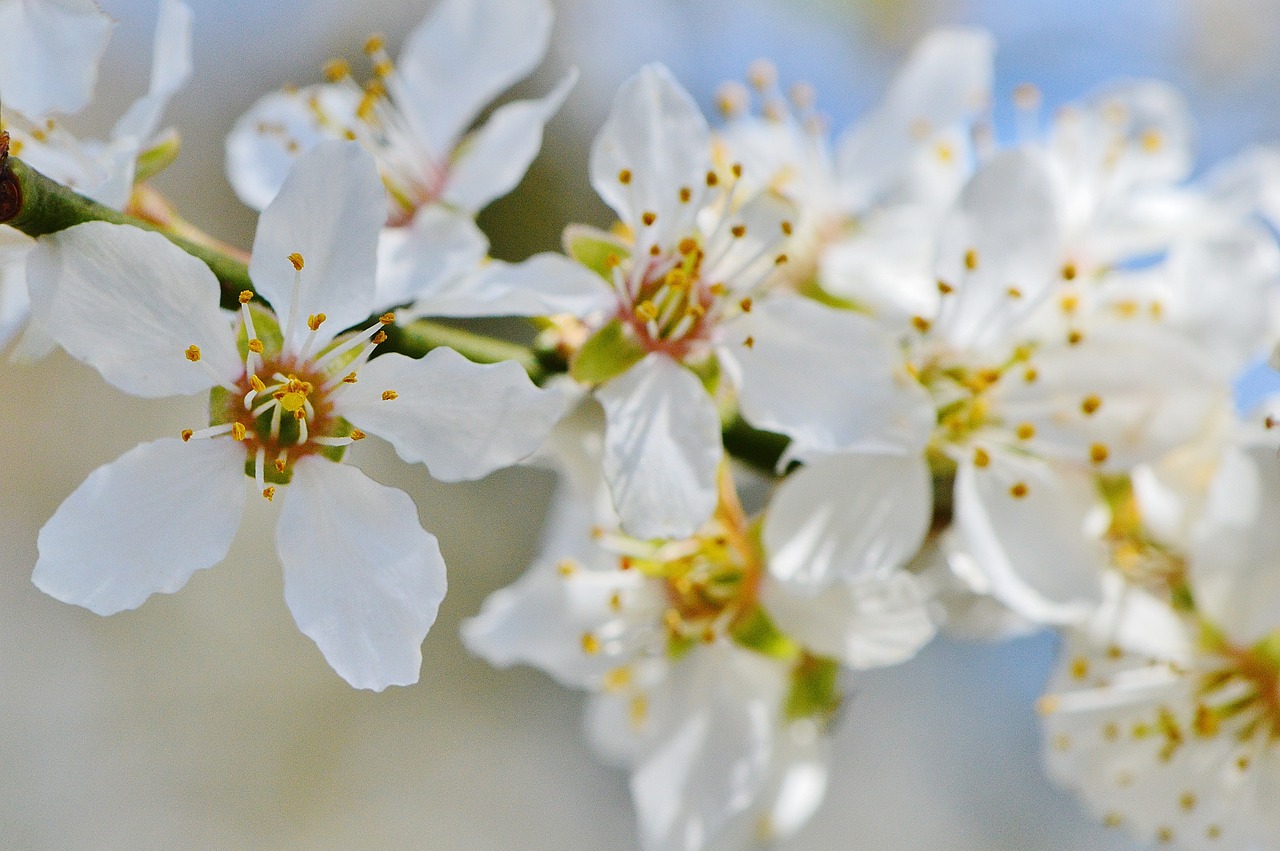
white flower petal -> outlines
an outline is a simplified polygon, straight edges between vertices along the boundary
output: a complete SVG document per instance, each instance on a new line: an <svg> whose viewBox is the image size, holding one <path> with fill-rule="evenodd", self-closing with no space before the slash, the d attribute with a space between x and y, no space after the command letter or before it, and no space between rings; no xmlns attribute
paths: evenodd
<svg viewBox="0 0 1280 851"><path fill-rule="evenodd" d="M419 132L423 133L431 153L446 156L462 132L488 102L532 71L546 52L552 21L552 8L546 0L443 0L405 40L397 69L407 90L406 102L399 102Z"/></svg>
<svg viewBox="0 0 1280 851"><path fill-rule="evenodd" d="M451 167L443 201L473 213L483 208L491 201L508 193L518 185L541 148L544 126L559 109L577 80L577 70L571 70L550 93L540 99L519 101L502 106L479 128L464 141Z"/></svg>
<svg viewBox="0 0 1280 851"><path fill-rule="evenodd" d="M378 310L412 302L470 280L470 274L478 271L488 251L488 240L469 215L438 205L430 205L419 209L408 226L383 228L378 245L377 290L375 300Z"/></svg>
<svg viewBox="0 0 1280 851"><path fill-rule="evenodd" d="M1090 615L1101 600L1101 573L1104 561L1098 543L1087 536L1085 520L1097 501L1090 476L1070 468L1056 468L1031 457L990 449L987 467L978 467L968 458L959 465L955 488L955 522L963 550L952 554L952 559L968 559L968 569L984 578L992 595L1029 620L1049 624L1077 622Z"/></svg>
<svg viewBox="0 0 1280 851"><path fill-rule="evenodd" d="M1199 611L1241 645L1250 646L1280 627L1280 507L1280 464L1276 460L1274 447L1268 445L1228 452L1209 489L1204 514L1192 537L1190 579Z"/></svg>
<svg viewBox="0 0 1280 851"><path fill-rule="evenodd" d="M750 311L721 325L719 352L738 384L743 417L757 427L786 434L795 440L797 451L835 452L855 450L890 452L915 451L923 446L933 425L934 411L923 388L900 372L902 357L891 337L865 316L829 308L799 297L780 296L759 300Z"/></svg>
<svg viewBox="0 0 1280 851"><path fill-rule="evenodd" d="M604 473L625 531L640 538L685 538L698 529L712 513L717 501L716 473L723 453L719 416L710 397L696 376L675 361L655 352L595 392L606 413Z"/></svg>
<svg viewBox="0 0 1280 851"><path fill-rule="evenodd" d="M993 66L994 40L980 29L938 29L922 39L904 66L898 71L881 105L862 123L839 140L837 164L839 173L851 206L858 209L871 205L900 181L917 148L953 125L970 119L989 105Z"/></svg>
<svg viewBox="0 0 1280 851"><path fill-rule="evenodd" d="M3 93L5 108L15 110L32 119L42 118L56 112L75 113L88 104L97 80L98 69L113 23L92 0L6 0L0 3L0 89Z"/></svg>
<svg viewBox="0 0 1280 851"><path fill-rule="evenodd" d="M436 479L451 481L476 479L525 459L537 449L563 413L568 400L561 392L536 388L522 368L511 361L494 364L475 364L449 348L436 348L419 360L395 353L376 358L359 371L357 384L343 385L335 401L335 411L358 427L391 443L401 458L410 463L423 462ZM385 391L394 390L397 396L389 400L382 398Z"/></svg>
<svg viewBox="0 0 1280 851"><path fill-rule="evenodd" d="M194 572L214 565L225 557L236 534L245 502L244 447L230 439L184 441L168 439L140 445L114 461L97 469L62 504L38 535L39 557L32 580L44 593L104 615L138 607L153 593L174 593L183 587Z"/></svg>
<svg viewBox="0 0 1280 851"><path fill-rule="evenodd" d="M27 255L34 245L34 240L16 229L0 226L0 352L5 348L27 321L30 310L26 272Z"/></svg>
<svg viewBox="0 0 1280 851"><path fill-rule="evenodd" d="M354 121L360 93L339 85L317 85L298 90L272 92L259 99L236 123L226 140L226 175L241 202L257 210L264 210L277 195L297 157L324 141L342 139L342 127ZM343 126L319 126L316 121L316 111L310 104L313 99L320 104L323 114L335 117Z"/></svg>
<svg viewBox="0 0 1280 851"><path fill-rule="evenodd" d="M590 155L590 174L593 187L623 222L637 229L637 243L665 246L688 233L698 204L680 202L680 190L686 186L696 193L703 191L711 159L709 126L692 98L663 65L649 64L622 85L615 98L610 116L596 138ZM646 211L657 215L654 226L643 227L640 220ZM630 183L622 184L619 174L630 172Z"/></svg>
<svg viewBox="0 0 1280 851"><path fill-rule="evenodd" d="M128 393L149 398L204 392L220 380L233 381L244 371L229 322L219 309L219 285L207 266L158 234L123 225L89 222L40 238L28 257L27 270L34 320L70 353L98 370L106 380ZM192 344L200 349L202 363L191 363L185 353Z"/></svg>
<svg viewBox="0 0 1280 851"><path fill-rule="evenodd" d="M560 313L583 317L616 307L616 297L607 283L596 274L575 261L558 254L548 252L531 257L520 263L490 262L477 272L423 296L413 309L415 315L472 317L487 316L544 316Z"/></svg>
<svg viewBox="0 0 1280 851"><path fill-rule="evenodd" d="M776 490L765 518L762 537L767 551L769 573L797 594L814 594L838 582L886 576L906 564L920 548L932 517L932 484L927 466L919 453L900 455L842 455L819 458L787 477Z"/></svg>
<svg viewBox="0 0 1280 851"><path fill-rule="evenodd" d="M936 330L957 347L984 347L1003 339L1017 322L1025 317L1058 279L1055 275L1061 266L1059 225L1054 193L1042 160L1029 151L1011 150L992 156L967 184L940 232L935 277L953 286L955 292L943 298Z"/></svg>
<svg viewBox="0 0 1280 851"><path fill-rule="evenodd" d="M136 101L114 126L112 134L113 139L131 139L138 150L147 145L158 130L161 117L170 99L189 80L192 70L192 13L190 8L179 0L162 0L154 38L152 73L148 93Z"/></svg>
<svg viewBox="0 0 1280 851"><path fill-rule="evenodd" d="M798 596L770 576L762 583L761 602L781 630L813 652L832 657L855 669L866 669L897 664L912 658L937 632L926 588L916 577L900 571L882 578L871 578L851 583L837 582L817 596Z"/></svg>
<svg viewBox="0 0 1280 851"><path fill-rule="evenodd" d="M407 685L418 681L421 664L421 646L446 592L445 567L435 537L421 528L414 502L401 491L376 483L356 468L311 455L297 460L292 481L285 494L275 541L284 570L285 600L300 630L314 640L333 669L354 687L379 691L389 685Z"/></svg>
<svg viewBox="0 0 1280 851"><path fill-rule="evenodd" d="M307 315L323 313L328 317L317 337L320 344L368 316L374 303L378 237L386 218L387 199L374 159L355 142L324 142L298 158L278 195L263 212L259 220L249 272L257 291L267 299L286 327L292 311L298 316L287 344L297 351L308 333ZM295 304L294 293L297 273L289 258L294 253L301 254L305 262Z"/></svg>

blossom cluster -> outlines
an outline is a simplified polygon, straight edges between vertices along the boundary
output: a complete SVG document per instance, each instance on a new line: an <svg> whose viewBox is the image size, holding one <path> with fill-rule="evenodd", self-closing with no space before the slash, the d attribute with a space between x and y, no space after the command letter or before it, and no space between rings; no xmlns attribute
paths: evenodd
<svg viewBox="0 0 1280 851"><path fill-rule="evenodd" d="M151 87L102 142L79 142L61 123L88 101L109 27L91 0L0 0L0 83L10 155L93 200L80 224L38 234L0 225L0 341L33 358L57 345L133 396L207 396L209 421L139 447L92 473L42 528L33 580L45 593L104 615L135 607L226 558L247 504L280 501L276 541L289 611L337 673L358 688L416 683L423 642L446 590L445 562L411 499L342 462L348 445L373 435L441 481L471 480L519 462L546 464L560 477L540 552L522 579L492 595L462 633L468 648L496 665L530 664L590 696L586 727L602 758L627 768L644 848L738 847L794 834L820 805L830 770L828 740L862 671L909 660L940 631L992 639L1048 628L1062 633L1062 660L1042 702L1047 770L1109 825L1144 840L1190 848L1280 849L1280 525L1275 406L1239 411L1232 382L1280 340L1279 150L1256 148L1193 179L1192 120L1179 92L1155 80L1117 82L1044 116L1034 87L1013 92L1019 132L1004 140L992 130L994 41L978 29L935 30L914 47L876 107L833 135L806 85L787 86L766 61L720 90L714 123L663 65L647 65L622 85L590 152L589 180L617 222L566 227L562 248L514 264L491 259L476 213L518 186L577 78L572 71L541 98L488 105L540 64L554 22L547 0L442 0L392 58L380 36L369 39L366 79L341 60L324 66L324 82L267 93L227 136L227 176L241 200L261 213L240 289L206 262L145 180L177 154L176 137L158 132L164 107L190 76L190 12L180 0L161 0ZM436 318L530 317L539 334L527 363L400 345Z"/></svg>

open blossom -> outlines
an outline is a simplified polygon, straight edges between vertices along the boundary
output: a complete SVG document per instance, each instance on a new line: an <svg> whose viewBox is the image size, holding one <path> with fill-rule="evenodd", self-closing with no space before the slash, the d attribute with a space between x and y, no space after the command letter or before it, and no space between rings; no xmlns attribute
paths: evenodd
<svg viewBox="0 0 1280 851"><path fill-rule="evenodd" d="M138 171L138 158L164 141L156 135L168 100L184 85L191 72L191 10L178 0L161 0L155 35L150 89L115 123L109 141L80 140L62 124L62 114L78 111L88 104L97 75L97 69L112 23L92 0L53 2L49 0L8 0L0 4L0 89L5 107L0 127L10 135L10 152L47 176L115 209L123 209L129 200ZM25 271L26 256L35 241L15 230L0 225L0 349L25 325L29 310ZM32 339L32 356L41 348L41 342Z"/></svg>
<svg viewBox="0 0 1280 851"><path fill-rule="evenodd" d="M535 388L516 364L475 365L448 349L434 350L418 361L394 353L370 360L389 315L358 332L337 334L366 319L373 301L376 241L384 219L385 197L373 160L354 143L326 143L299 160L282 190L260 219L250 272L258 292L276 309L274 315L252 303L253 292L243 293L236 323L219 310L219 285L207 267L154 233L102 223L82 224L40 241L30 262L36 319L69 353L97 368L108 381L126 392L150 398L210 391L210 426L140 446L90 475L41 530L34 580L41 590L104 615L136 607L154 592L176 592L194 572L221 561L233 541L246 500L246 473L267 501L284 488L276 545L285 572L285 598L301 630L315 641L333 668L356 687L377 689L418 680L420 646L445 592L445 569L434 537L421 528L413 501L339 461L347 446L367 433L384 437L408 462L421 462L440 480L472 479L518 461L535 450L564 407L560 394Z"/></svg>
<svg viewBox="0 0 1280 851"><path fill-rule="evenodd" d="M803 825L821 800L826 782L824 727L841 699L836 678L841 666L859 670L906 661L934 635L934 621L923 586L900 568L911 554L879 546L884 512L865 513L890 470L865 467L816 478L804 470L783 484L766 517L763 545L739 505L726 472L716 513L693 535L684 539L640 540L622 531L601 477L599 432L571 437L572 448L593 447L595 460L571 463L556 500L542 555L519 582L494 594L463 630L467 646L496 665L534 664L570 687L593 691L587 726L603 757L629 768L643 845L651 849L738 847L749 841L784 837ZM815 493L833 488L850 495L852 504L838 518L809 516ZM796 584L794 573L809 568L828 578L824 590ZM913 517L915 547L924 536L928 517Z"/></svg>

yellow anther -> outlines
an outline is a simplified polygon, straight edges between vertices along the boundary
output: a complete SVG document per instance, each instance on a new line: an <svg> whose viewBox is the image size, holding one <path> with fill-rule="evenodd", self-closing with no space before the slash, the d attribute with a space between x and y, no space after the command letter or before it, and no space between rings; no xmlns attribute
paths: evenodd
<svg viewBox="0 0 1280 851"><path fill-rule="evenodd" d="M1023 295L1020 289L1014 287L1010 287L1005 291L1009 298L1014 299L1020 299Z"/></svg>
<svg viewBox="0 0 1280 851"><path fill-rule="evenodd" d="M281 407L288 412L298 414L302 414L306 399L305 393L297 392L287 392L280 401Z"/></svg>
<svg viewBox="0 0 1280 851"><path fill-rule="evenodd" d="M1068 333L1067 338L1068 344L1073 346L1077 345L1083 341L1084 337L1083 333L1078 330L1073 329Z"/></svg>
<svg viewBox="0 0 1280 851"><path fill-rule="evenodd" d="M705 176L705 182L708 187L713 187L717 185L719 181L718 175L713 171L708 171Z"/></svg>
<svg viewBox="0 0 1280 851"><path fill-rule="evenodd" d="M185 350L185 355L188 360L193 363L201 361L201 351L199 347L193 344Z"/></svg>
<svg viewBox="0 0 1280 851"><path fill-rule="evenodd" d="M706 314L706 308L699 304L695 303L690 305L686 308L685 314L696 319L700 318Z"/></svg>
<svg viewBox="0 0 1280 851"><path fill-rule="evenodd" d="M327 81L331 83L335 83L347 78L350 74L350 65L345 59L333 59L324 66L323 73Z"/></svg>
<svg viewBox="0 0 1280 851"><path fill-rule="evenodd" d="M1144 151L1148 153L1157 153L1163 146L1163 135L1157 130L1153 129L1149 129L1141 135L1141 144Z"/></svg>
<svg viewBox="0 0 1280 851"><path fill-rule="evenodd" d="M646 321L651 321L656 320L658 313L658 309L655 303L650 300L645 300L635 307L635 312L637 316Z"/></svg>
<svg viewBox="0 0 1280 851"><path fill-rule="evenodd" d="M252 290L244 290L239 293L238 299L241 304L246 304L253 300L254 294Z"/></svg>
<svg viewBox="0 0 1280 851"><path fill-rule="evenodd" d="M247 347L249 351L258 354L262 354L264 350L264 344L260 339L254 338L247 341Z"/></svg>
<svg viewBox="0 0 1280 851"><path fill-rule="evenodd" d="M754 348L754 337L749 335L743 341L743 346L749 349Z"/></svg>
<svg viewBox="0 0 1280 851"><path fill-rule="evenodd" d="M686 186L679 189L679 198L682 203L689 203L692 198L692 189Z"/></svg>
<svg viewBox="0 0 1280 851"><path fill-rule="evenodd" d="M710 644L715 642L717 636L713 627L708 626L703 629L700 637L703 643Z"/></svg>
<svg viewBox="0 0 1280 851"><path fill-rule="evenodd" d="M1185 791L1179 798L1179 805L1182 810L1189 812L1195 808L1197 801L1196 795L1190 791Z"/></svg>
<svg viewBox="0 0 1280 851"><path fill-rule="evenodd" d="M604 675L603 682L604 690L612 692L616 692L620 691L630 684L632 678L629 667L619 667L610 670Z"/></svg>
<svg viewBox="0 0 1280 851"><path fill-rule="evenodd" d="M988 451L981 447L977 447L974 452L973 461L974 465L979 468L985 468L989 466L991 459Z"/></svg>
<svg viewBox="0 0 1280 851"><path fill-rule="evenodd" d="M937 289L941 295L948 295L954 291L954 287L948 283L942 280L937 280Z"/></svg>
<svg viewBox="0 0 1280 851"><path fill-rule="evenodd" d="M1021 499L1028 495L1029 489L1026 483L1020 481L1014 483L1011 487L1009 492L1012 497L1016 499Z"/></svg>
<svg viewBox="0 0 1280 851"><path fill-rule="evenodd" d="M371 343L378 345L386 342L388 338L385 332L379 330L371 339Z"/></svg>
<svg viewBox="0 0 1280 851"><path fill-rule="evenodd" d="M1056 713L1060 707L1060 700L1057 696L1051 695L1045 695L1037 700L1035 708L1036 712L1042 716L1046 716Z"/></svg>
<svg viewBox="0 0 1280 851"><path fill-rule="evenodd" d="M972 271L978 267L979 262L979 258L977 250L973 248L969 248L964 255L964 264L967 270Z"/></svg>
<svg viewBox="0 0 1280 851"><path fill-rule="evenodd" d="M300 409L294 411L293 414L296 420L301 421L306 419L306 414L305 410L300 408Z"/></svg>
<svg viewBox="0 0 1280 851"><path fill-rule="evenodd" d="M792 223L784 220L780 223L780 228L784 236L792 236L794 229Z"/></svg>
<svg viewBox="0 0 1280 851"><path fill-rule="evenodd" d="M741 163L734 163L731 167L731 172L734 178L737 179L741 178L743 171L743 167Z"/></svg>
<svg viewBox="0 0 1280 851"><path fill-rule="evenodd" d="M680 254L687 256L693 254L697 249L697 243L694 239L686 237L685 239L682 239L678 245L678 250Z"/></svg>
<svg viewBox="0 0 1280 851"><path fill-rule="evenodd" d="M358 429L353 429L349 436L353 441L357 441L365 439L366 435L365 433Z"/></svg>
<svg viewBox="0 0 1280 851"><path fill-rule="evenodd" d="M774 260L776 266L780 266L785 264L788 262L789 258L787 254L783 253L776 256Z"/></svg>
<svg viewBox="0 0 1280 851"><path fill-rule="evenodd" d="M233 424L231 433L233 438L237 441L242 441L246 439L247 433L246 426L242 423L238 422Z"/></svg>
<svg viewBox="0 0 1280 851"><path fill-rule="evenodd" d="M626 169L621 169L618 174L618 179L621 184L626 185L630 184L633 178L632 170Z"/></svg>
<svg viewBox="0 0 1280 851"><path fill-rule="evenodd" d="M768 60L759 59L752 62L748 70L748 80L753 87L761 90L770 88L776 83L777 77L776 66Z"/></svg>
<svg viewBox="0 0 1280 851"><path fill-rule="evenodd" d="M255 374L250 376L250 384L253 390L257 393L265 392L266 386L264 382Z"/></svg>
<svg viewBox="0 0 1280 851"><path fill-rule="evenodd" d="M641 221L646 226L651 226L656 222L657 214L651 211L646 211L642 213Z"/></svg>
<svg viewBox="0 0 1280 851"><path fill-rule="evenodd" d="M625 556L621 556L619 559L619 569L622 571L628 571L634 569L634 561L631 557Z"/></svg>
<svg viewBox="0 0 1280 851"><path fill-rule="evenodd" d="M1078 270L1075 264L1071 262L1066 262L1061 269L1061 275L1064 280L1071 281L1077 278Z"/></svg>
<svg viewBox="0 0 1280 851"><path fill-rule="evenodd" d="M294 252L288 256L288 260L292 264L296 271L301 271L304 267L304 258L300 253Z"/></svg>
<svg viewBox="0 0 1280 851"><path fill-rule="evenodd" d="M394 400L398 398L398 393L393 390L385 390L381 395L382 401L389 401Z"/></svg>
<svg viewBox="0 0 1280 851"><path fill-rule="evenodd" d="M1090 448L1090 459L1093 464L1100 465L1105 463L1109 456L1109 449L1105 444L1099 443L1093 443Z"/></svg>
<svg viewBox="0 0 1280 851"><path fill-rule="evenodd" d="M322 313L309 315L307 322L309 329L313 331L317 331L327 318L326 314Z"/></svg>
<svg viewBox="0 0 1280 851"><path fill-rule="evenodd" d="M641 729L646 725L648 720L649 706L647 699L642 696L636 696L630 701L628 715L629 721L634 728Z"/></svg>
<svg viewBox="0 0 1280 851"><path fill-rule="evenodd" d="M1079 300L1077 296L1073 294L1067 294L1062 297L1060 301L1060 307L1063 313L1069 315L1073 314L1078 308L1079 304Z"/></svg>
<svg viewBox="0 0 1280 851"><path fill-rule="evenodd" d="M363 46L364 53L371 55L383 51L385 47L385 39L383 35L379 34L371 34Z"/></svg>
<svg viewBox="0 0 1280 851"><path fill-rule="evenodd" d="M184 429L181 433L181 438L184 442L188 442L194 436L194 431L190 429Z"/></svg>
<svg viewBox="0 0 1280 851"><path fill-rule="evenodd" d="M568 577L572 575L576 572L576 564L570 559L566 559L559 562L557 566L558 573L563 577Z"/></svg>
<svg viewBox="0 0 1280 851"><path fill-rule="evenodd" d="M1113 829L1121 826L1123 822L1123 818L1121 814L1114 811L1109 811L1103 816L1102 823L1105 828Z"/></svg>
<svg viewBox="0 0 1280 851"><path fill-rule="evenodd" d="M1156 839L1162 844L1169 844L1173 842L1175 837L1173 829L1167 826L1160 826L1156 832Z"/></svg>
<svg viewBox="0 0 1280 851"><path fill-rule="evenodd" d="M273 486L267 486L262 492L262 497L268 501L272 501L276 492L276 488Z"/></svg>
<svg viewBox="0 0 1280 851"><path fill-rule="evenodd" d="M1017 426L1016 433L1019 440L1029 440L1035 436L1036 430L1033 424L1024 422Z"/></svg>
<svg viewBox="0 0 1280 851"><path fill-rule="evenodd" d="M599 653L601 648L601 644L599 638L593 634L588 632L583 634L581 638L581 645L584 652L589 655L595 655Z"/></svg>
<svg viewBox="0 0 1280 851"><path fill-rule="evenodd" d="M622 598L620 592L613 592L609 599L609 607L612 611L617 612L621 611L622 607Z"/></svg>
<svg viewBox="0 0 1280 851"><path fill-rule="evenodd" d="M662 251L659 245L655 244L652 244L649 249L649 255L656 257L661 255Z"/></svg>
<svg viewBox="0 0 1280 851"><path fill-rule="evenodd" d="M286 468L286 460L282 458L277 458L274 463L277 472L283 474Z"/></svg>
<svg viewBox="0 0 1280 851"><path fill-rule="evenodd" d="M741 224L738 224L731 227L731 235L736 238L741 238L745 236L747 230L745 225Z"/></svg>
<svg viewBox="0 0 1280 851"><path fill-rule="evenodd" d="M1222 836L1222 827L1217 824L1212 824L1207 827L1205 833L1207 839L1216 840Z"/></svg>
<svg viewBox="0 0 1280 851"><path fill-rule="evenodd" d="M384 78L390 75L394 69L392 62L388 59L381 59L374 62L372 66L372 70L375 76L379 78Z"/></svg>
<svg viewBox="0 0 1280 851"><path fill-rule="evenodd" d="M753 301L749 296L740 300L740 307L744 313L749 313L752 309Z"/></svg>
<svg viewBox="0 0 1280 851"><path fill-rule="evenodd" d="M954 150L950 145L940 142L935 147L935 153L938 159L944 163L950 163L954 158Z"/></svg>
<svg viewBox="0 0 1280 851"><path fill-rule="evenodd" d="M931 322L924 317L917 315L912 317L912 324L918 332L925 333L931 329Z"/></svg>
<svg viewBox="0 0 1280 851"><path fill-rule="evenodd" d="M345 383L352 384L357 383L358 378L356 372L352 372L343 377L342 381Z"/></svg>
<svg viewBox="0 0 1280 851"><path fill-rule="evenodd" d="M1083 680L1088 676L1089 666L1087 659L1082 656L1077 656L1070 661L1070 673L1073 678L1079 680Z"/></svg>
<svg viewBox="0 0 1280 851"><path fill-rule="evenodd" d="M1089 395L1084 398L1081 403L1081 410L1087 416L1093 415L1102 406L1102 400L1096 395Z"/></svg>

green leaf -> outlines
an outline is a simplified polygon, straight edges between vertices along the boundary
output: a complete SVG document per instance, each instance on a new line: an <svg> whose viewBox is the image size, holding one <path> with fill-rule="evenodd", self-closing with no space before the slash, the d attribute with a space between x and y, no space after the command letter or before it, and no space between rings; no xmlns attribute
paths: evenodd
<svg viewBox="0 0 1280 851"><path fill-rule="evenodd" d="M563 233L563 245L566 252L577 261L612 283L613 277L612 266L630 256L630 248L612 234L583 225L569 225Z"/></svg>
<svg viewBox="0 0 1280 851"><path fill-rule="evenodd" d="M837 660L805 653L791 671L791 683L785 706L786 716L792 720L815 718L825 721L831 718L839 707L841 699L838 689L839 664Z"/></svg>
<svg viewBox="0 0 1280 851"><path fill-rule="evenodd" d="M731 627L730 634L734 641L746 648L774 658L784 659L793 658L800 652L799 646L779 629L763 608L757 605L748 612L737 618Z"/></svg>
<svg viewBox="0 0 1280 851"><path fill-rule="evenodd" d="M166 169L176 161L181 149L181 139L177 133L170 131L158 143L140 154L137 160L134 182L140 184Z"/></svg>
<svg viewBox="0 0 1280 851"><path fill-rule="evenodd" d="M591 384L601 384L619 375L644 358L646 351L620 320L614 319L590 337L576 355L570 367L570 376L581 382Z"/></svg>

